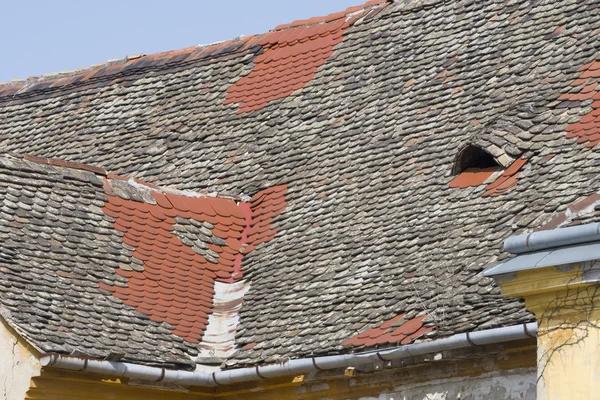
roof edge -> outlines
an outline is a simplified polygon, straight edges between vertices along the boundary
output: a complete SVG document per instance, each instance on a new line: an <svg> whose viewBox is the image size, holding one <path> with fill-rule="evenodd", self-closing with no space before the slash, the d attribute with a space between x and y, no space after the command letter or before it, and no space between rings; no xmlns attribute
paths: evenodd
<svg viewBox="0 0 600 400"><path fill-rule="evenodd" d="M406 345L386 350L288 360L282 363L271 364L260 366L218 371L211 373L196 371L168 370L164 368L149 367L136 364L81 358L52 353L43 354L39 359L44 368L55 368L105 374L116 377L128 377L151 381L205 387L225 386L231 384L343 368L351 366L374 363L389 362L404 358L458 349L532 338L536 338L537 322L530 323L457 334L441 339Z"/></svg>
<svg viewBox="0 0 600 400"><path fill-rule="evenodd" d="M239 53L254 45L258 45L263 37L269 33L298 27L318 24L332 21L342 18L348 18L361 12L367 10L374 15L396 0L370 0L361 5L350 7L343 11L319 17L315 17L304 20L297 20L287 24L282 24L267 32L245 36L239 36L235 38L204 45L197 45L175 50L149 54L133 54L122 58L118 58L72 70L68 70L23 78L19 78L0 83L0 99L16 97L26 93L52 90L76 84L95 81L101 78L130 75L153 66L163 66L167 64L179 65L199 60ZM428 2L432 0L416 0Z"/></svg>
<svg viewBox="0 0 600 400"><path fill-rule="evenodd" d="M13 334L21 339L40 355L44 355L44 350L37 346L34 341L30 339L25 331L21 329L18 325L11 322L10 311L4 308L5 307L0 307L0 323L4 323L8 327L9 331L13 331Z"/></svg>
<svg viewBox="0 0 600 400"><path fill-rule="evenodd" d="M207 192L183 190L161 186L157 186L151 183L132 177L123 176L109 172L103 168L87 164L59 159L35 156L26 154L17 154L5 152L0 154L0 156L8 156L39 164L90 172L107 180L112 180L114 179L125 182L134 187L141 188L152 191L179 195L192 198L205 197L215 197L245 202L250 201L250 197L242 194L236 195L225 193L205 191Z"/></svg>

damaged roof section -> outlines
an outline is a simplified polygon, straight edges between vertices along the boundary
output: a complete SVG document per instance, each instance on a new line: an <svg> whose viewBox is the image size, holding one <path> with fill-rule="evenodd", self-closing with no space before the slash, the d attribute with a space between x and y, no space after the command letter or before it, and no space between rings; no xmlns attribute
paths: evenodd
<svg viewBox="0 0 600 400"><path fill-rule="evenodd" d="M277 234L271 219L285 208L285 188L270 189L259 193L248 203L225 197L207 197L195 193L163 189L111 174L97 168L42 158L0 155L0 239L3 244L0 256L0 308L6 320L37 348L44 352L81 353L100 358L111 354L122 354L125 359L147 363L193 364L201 349L224 359L234 351L239 308L248 285L241 282L243 256ZM209 332L210 340L203 343L204 332ZM220 292L215 300L217 285Z"/></svg>
<svg viewBox="0 0 600 400"><path fill-rule="evenodd" d="M427 315L416 316L410 319L406 314L401 314L393 318L376 327L370 328L343 342L342 345L347 346L359 347L360 346L371 347L378 345L394 344L398 345L411 343L416 340L421 338L436 328L430 318L426 322Z"/></svg>
<svg viewBox="0 0 600 400"><path fill-rule="evenodd" d="M322 66L333 53L334 47L342 41L344 32L356 21L361 18L373 15L380 11L381 6L386 4L386 0L372 0L362 6L351 7L344 11L327 16L298 21L277 27L259 42L264 51L253 59L254 66L251 72L243 77L228 89L225 103L240 103L239 112L248 112L260 109L271 101L286 97L295 91L303 87L313 79L318 68Z"/></svg>
<svg viewBox="0 0 600 400"><path fill-rule="evenodd" d="M121 184L115 180L107 182L107 199L103 209L104 213L114 219L113 227L123 234L123 242L132 248L132 265L119 267L115 272L121 277L126 278L126 285L119 285L117 280L109 284L100 281L99 286L156 322L165 322L173 326L173 333L192 343L199 343L208 323L208 316L212 311L215 281L233 278L236 257L243 249L241 236L246 224L244 215L233 200L216 198L190 197L148 190L145 197L140 196L142 189L132 190L129 184ZM236 278L242 277L238 270Z"/></svg>

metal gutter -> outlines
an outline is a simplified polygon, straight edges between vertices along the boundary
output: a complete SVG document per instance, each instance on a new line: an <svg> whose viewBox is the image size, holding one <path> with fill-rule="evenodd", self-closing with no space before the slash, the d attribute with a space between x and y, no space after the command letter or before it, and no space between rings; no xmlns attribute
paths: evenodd
<svg viewBox="0 0 600 400"><path fill-rule="evenodd" d="M218 371L213 373L170 370L164 368L143 366L130 363L87 359L53 353L43 355L40 359L41 365L46 368L54 368L95 373L117 377L126 377L150 381L207 387L212 387L291 375L295 375L385 361L390 361L410 357L475 346L485 345L536 337L537 323L519 325L485 330L475 332L456 334L446 338L383 350L341 355L317 357L291 360L281 363L260 366Z"/></svg>
<svg viewBox="0 0 600 400"><path fill-rule="evenodd" d="M593 223L583 225L536 232L514 236L507 239L504 243L504 250L514 254L521 254L541 250L552 249L560 247L597 241L600 241L600 223Z"/></svg>

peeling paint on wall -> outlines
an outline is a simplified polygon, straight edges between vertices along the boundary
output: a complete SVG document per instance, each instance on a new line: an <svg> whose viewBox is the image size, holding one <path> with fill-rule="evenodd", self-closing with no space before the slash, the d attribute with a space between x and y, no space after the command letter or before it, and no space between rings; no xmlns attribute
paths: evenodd
<svg viewBox="0 0 600 400"><path fill-rule="evenodd" d="M22 400L29 388L31 378L35 376L39 376L41 367L38 360L10 329L8 329L4 321L0 321L0 397L4 400Z"/></svg>
<svg viewBox="0 0 600 400"><path fill-rule="evenodd" d="M453 378L399 386L393 392L381 394L377 397L361 397L360 400L512 400L516 399L535 400L536 396L536 368L527 368L508 371L499 372L473 377L467 377Z"/></svg>

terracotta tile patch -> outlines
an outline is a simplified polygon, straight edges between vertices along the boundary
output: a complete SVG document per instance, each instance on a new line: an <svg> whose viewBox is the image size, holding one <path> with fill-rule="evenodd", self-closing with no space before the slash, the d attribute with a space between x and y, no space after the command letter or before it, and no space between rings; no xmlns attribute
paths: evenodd
<svg viewBox="0 0 600 400"><path fill-rule="evenodd" d="M452 188L459 188L476 187L481 185L488 179L492 176L494 172L498 171L500 167L489 167L487 168L468 168L453 179L448 185Z"/></svg>
<svg viewBox="0 0 600 400"><path fill-rule="evenodd" d="M238 113L254 111L265 107L269 102L289 96L295 91L302 88L313 79L318 67L322 66L333 53L333 48L342 41L344 31L350 27L355 20L369 12L369 8L385 3L387 0L373 1L362 6L352 7L343 12L332 14L327 16L295 21L291 23L277 26L274 31L263 37L260 43L263 49L263 53L254 58L254 69L247 75L240 79L228 89L225 104L239 103ZM348 19L348 14L359 13Z"/></svg>
<svg viewBox="0 0 600 400"><path fill-rule="evenodd" d="M483 195L484 197L491 196L497 196L502 194L517 184L519 175L522 167L527 163L527 159L517 159L493 182L486 186L485 191Z"/></svg>
<svg viewBox="0 0 600 400"><path fill-rule="evenodd" d="M572 86L576 87L584 85L577 93L566 93L560 96L557 100L570 101L577 101L596 100L591 104L592 110L588 113L580 118L578 122L572 123L565 128L567 138L577 138L577 143L584 144L588 147L593 147L600 143L600 100L600 89L599 85L600 81L600 62L594 61L581 67L579 70L582 71L577 80L573 81Z"/></svg>
<svg viewBox="0 0 600 400"><path fill-rule="evenodd" d="M114 219L114 227L124 234L122 241L133 248L132 256L143 262L143 273L118 268L115 273L127 279L127 287L115 286L99 283L100 287L111 292L125 303L155 321L165 321L173 326L173 332L189 342L200 342L206 327L208 316L212 311L215 280L234 282L242 278L243 251L249 243L254 247L273 238L275 230L271 228L271 220L286 207L284 196L287 186L281 186L258 192L251 203L238 203L226 198L194 198L172 193L151 192L157 204L123 199L108 191L103 212ZM193 219L197 223L208 222L213 225L212 234L225 240L225 245L207 244L208 249L219 255L209 260L183 243L175 230L176 218ZM253 224L253 215L261 217L261 224ZM104 188L112 188L108 179L104 184ZM123 180L119 175L113 178Z"/></svg>
<svg viewBox="0 0 600 400"><path fill-rule="evenodd" d="M405 314L400 314L377 327L368 329L363 332L352 337L342 342L342 346L361 346L370 347L376 345L391 344L395 343L408 344L421 337L435 328L433 325L429 326L425 326L423 322L427 315L423 315L412 319L405 320Z"/></svg>

